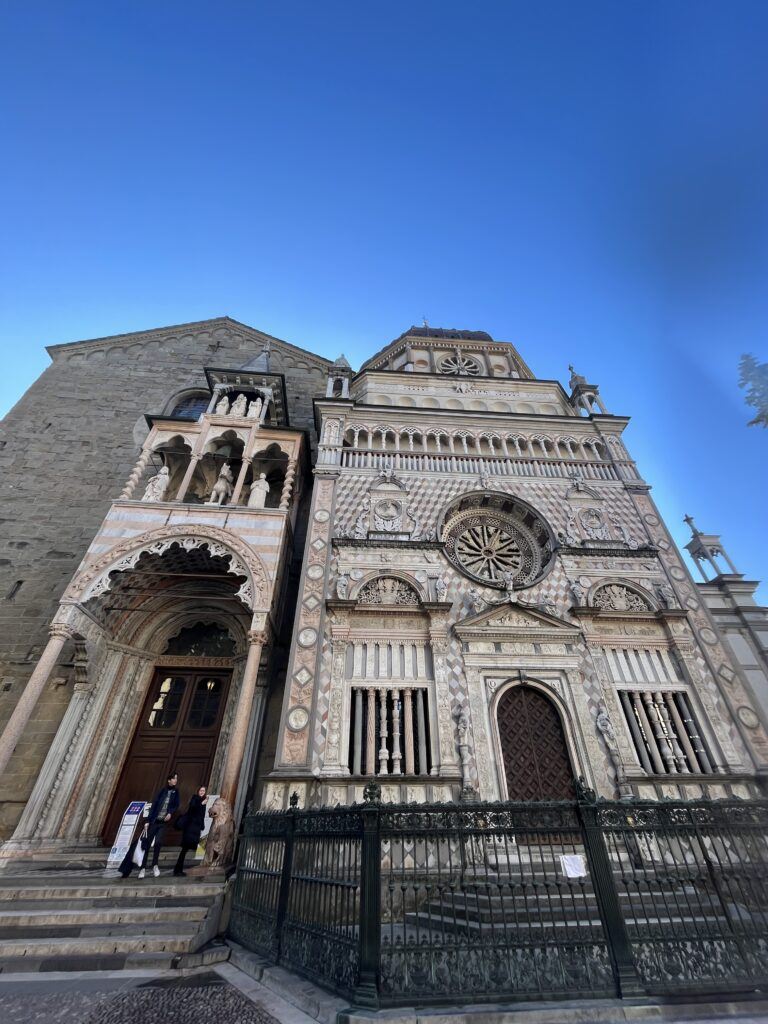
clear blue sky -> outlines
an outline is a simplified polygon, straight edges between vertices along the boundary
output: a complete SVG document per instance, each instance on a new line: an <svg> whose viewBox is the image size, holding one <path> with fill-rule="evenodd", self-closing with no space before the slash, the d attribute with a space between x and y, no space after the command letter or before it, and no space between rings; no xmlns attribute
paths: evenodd
<svg viewBox="0 0 768 1024"><path fill-rule="evenodd" d="M226 314L331 357L343 350L355 364L425 315L433 325L482 329L516 344L538 376L566 378L568 361L601 386L609 410L634 416L626 437L679 541L688 539L680 516L691 511L702 529L720 532L741 571L768 580L766 455L768 431L746 427L749 414L737 385L738 354L768 355L768 2L718 2L393 2L102 2L4 0L0 9L0 232L0 339L3 361L0 408L6 411L48 363L42 346Z"/></svg>

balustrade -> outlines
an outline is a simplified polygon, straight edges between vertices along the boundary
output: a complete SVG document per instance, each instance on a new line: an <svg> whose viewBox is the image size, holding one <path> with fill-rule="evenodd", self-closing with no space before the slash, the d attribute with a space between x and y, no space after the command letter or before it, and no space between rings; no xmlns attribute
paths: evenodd
<svg viewBox="0 0 768 1024"><path fill-rule="evenodd" d="M618 464L605 461L552 457L494 456L482 454L397 451L386 451L370 449L326 448L320 452L319 464L336 464L353 469L381 469L389 468L399 471L458 473L477 475L484 473L490 476L518 476L544 478L567 478L578 471L584 479L603 480L640 479L630 462Z"/></svg>

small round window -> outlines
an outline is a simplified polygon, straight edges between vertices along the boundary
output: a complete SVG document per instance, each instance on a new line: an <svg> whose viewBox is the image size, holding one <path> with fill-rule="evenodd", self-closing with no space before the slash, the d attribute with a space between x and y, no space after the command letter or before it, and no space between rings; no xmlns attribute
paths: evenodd
<svg viewBox="0 0 768 1024"><path fill-rule="evenodd" d="M461 354L456 354L445 358L441 361L439 369L441 373L452 375L465 375L476 376L481 374L482 370L480 363L472 357Z"/></svg>

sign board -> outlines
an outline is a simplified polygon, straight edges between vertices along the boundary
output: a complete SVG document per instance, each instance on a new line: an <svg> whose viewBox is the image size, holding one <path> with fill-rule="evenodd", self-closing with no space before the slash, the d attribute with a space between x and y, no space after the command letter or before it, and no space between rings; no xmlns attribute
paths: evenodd
<svg viewBox="0 0 768 1024"><path fill-rule="evenodd" d="M110 850L107 861L107 868L119 865L124 858L131 844L136 825L145 810L145 804L144 800L130 801L124 813L113 844Z"/></svg>
<svg viewBox="0 0 768 1024"><path fill-rule="evenodd" d="M210 816L210 809L218 798L218 794L208 796L205 808L205 814L204 825L197 848L195 852L195 859L198 860L202 859L205 853L205 841L210 831L214 819Z"/></svg>

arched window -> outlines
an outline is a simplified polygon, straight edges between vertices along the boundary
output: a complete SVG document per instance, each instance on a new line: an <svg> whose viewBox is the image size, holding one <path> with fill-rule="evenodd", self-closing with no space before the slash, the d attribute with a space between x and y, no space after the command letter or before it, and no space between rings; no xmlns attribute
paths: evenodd
<svg viewBox="0 0 768 1024"><path fill-rule="evenodd" d="M201 413L205 412L210 402L210 395L206 392L201 391L199 392L190 392L180 397L171 409L169 415L175 417L194 420L197 420Z"/></svg>

